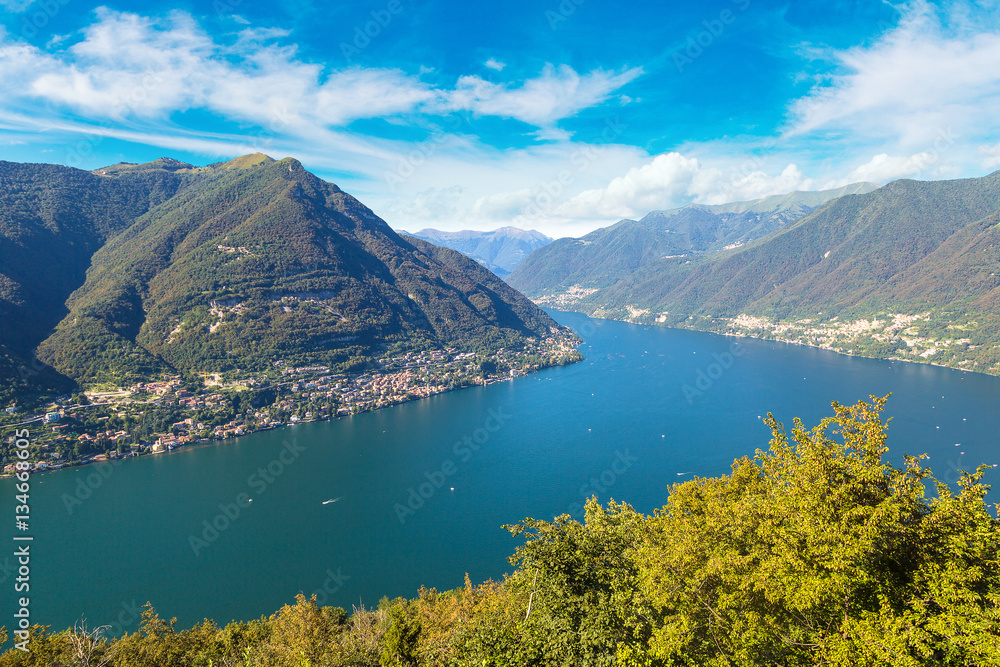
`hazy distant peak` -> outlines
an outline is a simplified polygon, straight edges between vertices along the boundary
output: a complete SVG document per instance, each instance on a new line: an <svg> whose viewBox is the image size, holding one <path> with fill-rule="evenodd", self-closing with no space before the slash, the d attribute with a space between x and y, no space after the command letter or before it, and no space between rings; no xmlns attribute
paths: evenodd
<svg viewBox="0 0 1000 667"><path fill-rule="evenodd" d="M413 235L418 237L455 238L485 238L508 237L541 241L551 241L551 238L535 230L526 230L511 226L504 226L491 231L471 230L446 231L429 228L422 229Z"/></svg>
<svg viewBox="0 0 1000 667"><path fill-rule="evenodd" d="M501 276L505 276L516 267L535 249L550 243L552 239L537 231L508 226L490 231L467 230L453 231L443 231L430 228L426 228L410 235L438 245L456 250L474 259ZM401 230L396 230L400 233L408 233Z"/></svg>
<svg viewBox="0 0 1000 667"><path fill-rule="evenodd" d="M669 216L693 209L716 213L770 213L783 211L798 207L815 208L829 201L846 195L865 194L880 188L877 184L866 182L857 182L839 188L816 191L794 191L789 193L770 196L758 199L711 205L705 204L691 204L684 207L650 212L647 216Z"/></svg>

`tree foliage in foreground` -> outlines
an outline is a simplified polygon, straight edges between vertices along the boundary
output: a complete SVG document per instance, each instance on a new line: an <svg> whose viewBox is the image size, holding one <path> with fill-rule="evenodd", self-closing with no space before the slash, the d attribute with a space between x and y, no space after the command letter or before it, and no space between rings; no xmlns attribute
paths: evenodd
<svg viewBox="0 0 1000 667"><path fill-rule="evenodd" d="M902 469L886 464L886 423L881 419L884 397L850 406L833 403L834 415L809 431L797 419L790 433L769 414L770 448L734 462L730 476L694 479L672 486L667 504L650 517L636 512L628 504L588 502L583 524L564 514L551 522L529 519L507 529L525 539L511 559L516 571L504 580L442 593L424 588L414 600L384 600L376 610L319 607L302 596L266 619L218 627L210 621L179 631L148 607L138 632L110 641L82 628L51 634L36 626L30 654L10 650L0 658L0 665L143 665L158 666L511 665L790 665L983 666L1000 664L1000 522L985 505L984 467L962 477L956 490L936 481L919 457L906 457ZM931 483L937 487L933 498L924 494Z"/></svg>

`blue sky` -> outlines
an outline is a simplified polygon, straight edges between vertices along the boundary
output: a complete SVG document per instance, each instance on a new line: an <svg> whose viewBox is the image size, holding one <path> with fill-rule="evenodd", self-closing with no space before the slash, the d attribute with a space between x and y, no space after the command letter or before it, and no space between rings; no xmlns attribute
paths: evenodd
<svg viewBox="0 0 1000 667"><path fill-rule="evenodd" d="M255 151L298 158L312 171L350 191L396 228L489 229L511 224L556 236L579 235L622 218L692 203L720 203L803 189L823 189L862 180L884 183L897 178L940 179L983 175L1000 168L1000 2L771 2L767 0L643 3L637 7L599 0L486 3L398 0L321 4L311 0L208 0L151 4L134 2L87 3L83 0L0 0L0 159L64 164L91 169L120 161L141 162L167 155L201 165Z"/></svg>

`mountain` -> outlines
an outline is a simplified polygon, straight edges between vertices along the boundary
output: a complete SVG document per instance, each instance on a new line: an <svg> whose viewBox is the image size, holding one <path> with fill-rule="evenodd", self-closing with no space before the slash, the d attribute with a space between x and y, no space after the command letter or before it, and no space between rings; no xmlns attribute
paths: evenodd
<svg viewBox="0 0 1000 667"><path fill-rule="evenodd" d="M139 216L174 196L183 183L183 177L165 169L131 171L113 179L103 178L91 173L58 165L22 164L0 161L0 322L0 386L0 398L6 398L7 392L60 393L72 387L72 382L33 358L32 351L68 312L65 303L72 291L83 283L92 255L112 236L124 229ZM129 171L127 165L116 165L121 171Z"/></svg>
<svg viewBox="0 0 1000 667"><path fill-rule="evenodd" d="M650 261L618 282L591 289L578 288L558 294L533 294L541 302L556 303L599 316L762 336L817 345L854 353L922 360L1000 374L1000 171L981 178L926 182L900 180L868 193L843 196L768 235L734 249Z"/></svg>
<svg viewBox="0 0 1000 667"><path fill-rule="evenodd" d="M626 219L606 228L599 229L579 239L559 239L533 254L508 277L510 283L531 296L559 293L575 287L584 290L608 287L627 277L648 263L664 257L687 255L740 246L774 231L814 210L829 201L845 195L869 192L879 187L870 183L857 183L837 189L811 192L796 192L756 200L718 205L693 204L677 209L651 212L638 221Z"/></svg>
<svg viewBox="0 0 1000 667"><path fill-rule="evenodd" d="M5 261L0 270L0 314L19 325L0 329L0 368L25 364L36 347L38 358L72 381L123 383L163 372L260 371L282 362L289 365L320 363L343 369L362 367L378 352L455 346L476 352L516 347L530 337L547 336L557 324L534 305L480 265L458 253L417 239L403 239L358 200L308 172L294 159L275 160L259 154L201 168L164 158L144 165L121 164L88 172L58 166L0 164L0 247ZM5 373L7 390L14 381Z"/></svg>
<svg viewBox="0 0 1000 667"><path fill-rule="evenodd" d="M448 232L427 228L411 235L437 245L452 248L477 261L501 277L509 275L534 250L551 243L552 239L534 230L524 230L513 227L505 227L489 232L466 230L455 232Z"/></svg>

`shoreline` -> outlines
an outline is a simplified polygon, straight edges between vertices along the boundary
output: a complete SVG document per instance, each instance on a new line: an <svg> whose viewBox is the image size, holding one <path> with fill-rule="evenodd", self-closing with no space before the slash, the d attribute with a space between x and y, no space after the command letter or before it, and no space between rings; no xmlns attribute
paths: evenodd
<svg viewBox="0 0 1000 667"><path fill-rule="evenodd" d="M103 453L84 460L58 464L39 470L34 469L28 472L32 476L55 472L67 469L101 464L122 465L126 460L171 453L194 446L215 445L263 432L283 428L290 428L300 424L331 421L391 408L452 392L478 387L484 387L505 382L512 382L520 377L526 377L547 369L578 363L584 359L582 355L579 359L557 364L550 364L519 375L500 378L488 378L483 381L449 388L422 396L414 396L383 405L370 407L345 414L332 414L325 416L278 423L273 423L236 435L227 436L220 438L205 438L187 441L155 451L131 452L122 456L107 458ZM0 480L15 478L16 472L0 472ZM45 423L41 417L23 423ZM584 341L580 340L576 345L577 349ZM151 444L141 445L149 448Z"/></svg>
<svg viewBox="0 0 1000 667"><path fill-rule="evenodd" d="M762 341L776 342L824 350L850 357L871 359L881 361L897 361L917 365L934 366L951 370L984 375L990 377L1000 377L1000 371L992 372L932 361L928 357L923 359L894 356L875 356L836 348L830 345L813 343L778 337L761 336L740 331L733 331L732 319L726 320L725 328L704 328L693 326L682 326L670 325L663 322L648 321L611 317L607 315L600 316L582 311L569 310L565 312L576 312L592 319L601 319L631 324L671 329L685 331L692 331L739 338L745 338ZM541 307L542 303L534 302ZM943 347L937 349L947 349Z"/></svg>

